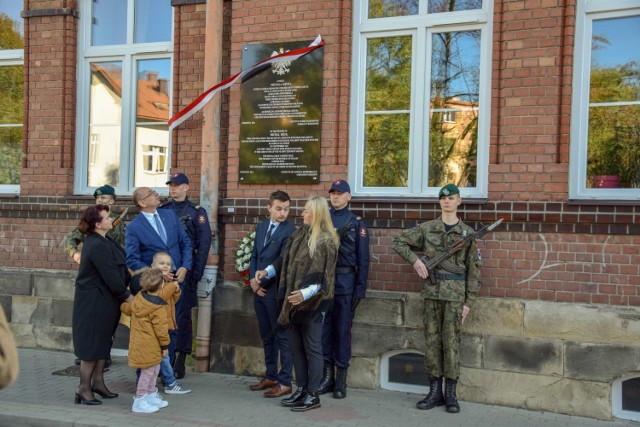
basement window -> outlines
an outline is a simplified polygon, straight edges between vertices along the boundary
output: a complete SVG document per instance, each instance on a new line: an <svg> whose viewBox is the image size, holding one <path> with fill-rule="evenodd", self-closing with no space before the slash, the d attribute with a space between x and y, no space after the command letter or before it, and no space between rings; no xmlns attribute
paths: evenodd
<svg viewBox="0 0 640 427"><path fill-rule="evenodd" d="M383 355L381 363L381 388L389 390L422 394L428 392L427 387L427 377L424 368L424 355L416 351L396 350Z"/></svg>
<svg viewBox="0 0 640 427"><path fill-rule="evenodd" d="M612 415L617 418L635 421L640 421L640 373L631 373L613 382L612 387Z"/></svg>

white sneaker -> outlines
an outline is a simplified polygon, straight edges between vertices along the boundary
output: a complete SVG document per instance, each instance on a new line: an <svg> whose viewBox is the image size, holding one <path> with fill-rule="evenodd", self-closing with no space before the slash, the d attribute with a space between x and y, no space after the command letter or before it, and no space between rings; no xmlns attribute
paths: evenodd
<svg viewBox="0 0 640 427"><path fill-rule="evenodd" d="M149 395L145 395L141 397L134 397L134 401L132 407L132 411L138 413L153 413L158 411L159 409L158 407L151 404L147 401L147 396Z"/></svg>
<svg viewBox="0 0 640 427"><path fill-rule="evenodd" d="M164 408L168 406L169 405L167 401L162 399L162 396L157 392L155 393L146 395L146 399L148 403L159 408Z"/></svg>
<svg viewBox="0 0 640 427"><path fill-rule="evenodd" d="M186 394L191 392L192 391L177 382L172 385L165 388L165 393L168 394Z"/></svg>

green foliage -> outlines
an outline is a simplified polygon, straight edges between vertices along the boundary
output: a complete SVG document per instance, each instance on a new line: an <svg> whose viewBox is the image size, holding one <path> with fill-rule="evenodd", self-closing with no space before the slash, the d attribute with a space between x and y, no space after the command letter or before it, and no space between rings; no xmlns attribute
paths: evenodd
<svg viewBox="0 0 640 427"><path fill-rule="evenodd" d="M614 105L590 106L589 113L587 164L588 184L596 175L615 175L620 176L622 186L636 188L640 186L640 105ZM640 65L633 61L622 66L605 68L594 67L591 74L590 103L632 102L640 100Z"/></svg>
<svg viewBox="0 0 640 427"><path fill-rule="evenodd" d="M15 30L14 25L14 21L8 16L6 14L0 13L0 50L13 49L22 49L24 46L24 41L22 36L19 32Z"/></svg>

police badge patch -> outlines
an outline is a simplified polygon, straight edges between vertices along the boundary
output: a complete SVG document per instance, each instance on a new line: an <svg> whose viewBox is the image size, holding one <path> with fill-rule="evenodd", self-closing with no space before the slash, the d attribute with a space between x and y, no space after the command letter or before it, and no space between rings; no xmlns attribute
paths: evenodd
<svg viewBox="0 0 640 427"><path fill-rule="evenodd" d="M364 237L363 238L367 236L367 231L365 227L360 227L360 232L359 230L360 237Z"/></svg>
<svg viewBox="0 0 640 427"><path fill-rule="evenodd" d="M198 220L199 223L202 224L206 223L206 219L204 215L199 215Z"/></svg>

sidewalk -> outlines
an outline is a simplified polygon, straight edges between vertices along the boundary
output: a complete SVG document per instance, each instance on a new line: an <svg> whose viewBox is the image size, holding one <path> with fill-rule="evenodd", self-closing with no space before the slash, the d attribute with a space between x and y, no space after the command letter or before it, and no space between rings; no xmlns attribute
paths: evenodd
<svg viewBox="0 0 640 427"><path fill-rule="evenodd" d="M120 397L104 401L103 405L95 407L73 404L73 397L79 381L77 377L55 375L51 374L73 365L74 356L69 353L29 349L19 349L21 371L18 381L8 389L0 391L0 426L14 427L31 426L64 427L111 426L214 426L218 427L245 426L338 426L342 427L437 426L545 427L576 426L587 427L640 425L626 421L606 422L586 418L462 402L460 414L447 414L443 407L425 411L416 410L415 403L422 398L412 394L379 390L349 389L347 398L340 401L329 396L321 396L321 408L302 413L294 413L279 405L279 399L264 399L261 392L252 392L247 388L256 378L220 374L188 372L182 382L193 390L190 395L163 395L170 405L154 414L135 414L131 412L132 397L135 390L134 371L127 366L126 357L115 357L109 371L105 375L106 382L112 391L120 393Z"/></svg>

